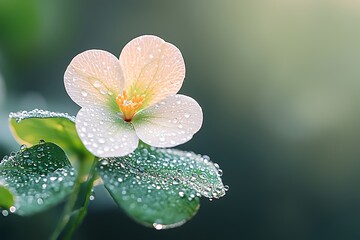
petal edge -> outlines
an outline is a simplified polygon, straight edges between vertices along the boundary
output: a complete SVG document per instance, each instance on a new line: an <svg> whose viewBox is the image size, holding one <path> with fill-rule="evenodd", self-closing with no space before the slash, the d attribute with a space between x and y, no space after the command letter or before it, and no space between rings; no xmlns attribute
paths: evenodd
<svg viewBox="0 0 360 240"><path fill-rule="evenodd" d="M164 99L169 96L174 95L178 92L182 85L185 75L185 64L181 52L177 47L170 43L166 42L162 39L156 36L150 35L144 35L131 40L123 49L120 55L120 61L122 69L124 73L125 83L125 89L130 93L135 91L140 95L145 94L145 99L142 108L144 109Z"/></svg>
<svg viewBox="0 0 360 240"><path fill-rule="evenodd" d="M119 60L109 52L101 50L87 50L74 57L67 68L64 75L64 80L66 91L73 101L82 107L98 105L96 106L104 106L108 104L109 100L113 98L115 103L116 94L117 96L123 88L124 79Z"/></svg>

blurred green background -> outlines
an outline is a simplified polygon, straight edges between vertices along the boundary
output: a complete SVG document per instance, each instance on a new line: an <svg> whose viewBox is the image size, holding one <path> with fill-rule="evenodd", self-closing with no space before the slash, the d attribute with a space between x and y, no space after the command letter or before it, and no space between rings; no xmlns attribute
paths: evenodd
<svg viewBox="0 0 360 240"><path fill-rule="evenodd" d="M187 68L186 79L180 92L196 99L204 109L204 123L202 129L193 139L179 148L209 155L224 171L223 181L231 187L224 199L211 201L203 199L201 209L195 218L180 228L160 232L137 225L117 208L103 188L96 188L96 199L91 204L89 214L73 239L316 239L360 239L360 54L360 0L268 0L127 1L108 1L0 0L0 133L0 157L18 148L8 129L7 118L9 112L39 108L76 114L79 108L66 94L63 83L63 74L72 57L85 50L94 48L107 50L118 56L123 46L134 37L145 34L155 34L174 44L182 51ZM21 218L16 216L0 217L0 239L46 239L56 222L61 210L61 206L30 218Z"/></svg>

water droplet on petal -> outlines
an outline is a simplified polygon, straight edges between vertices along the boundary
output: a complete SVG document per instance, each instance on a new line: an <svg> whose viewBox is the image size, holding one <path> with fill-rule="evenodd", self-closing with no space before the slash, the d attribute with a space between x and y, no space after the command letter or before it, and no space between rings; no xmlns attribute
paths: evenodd
<svg viewBox="0 0 360 240"><path fill-rule="evenodd" d="M82 90L81 93L82 96L86 97L88 94L85 90Z"/></svg>
<svg viewBox="0 0 360 240"><path fill-rule="evenodd" d="M102 86L102 83L100 81L96 80L95 82L94 80L93 86L96 88L98 88Z"/></svg>

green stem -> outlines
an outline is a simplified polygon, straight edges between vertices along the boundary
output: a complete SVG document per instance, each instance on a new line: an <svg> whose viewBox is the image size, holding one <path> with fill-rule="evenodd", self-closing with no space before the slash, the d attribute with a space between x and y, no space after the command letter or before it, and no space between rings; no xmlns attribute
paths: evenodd
<svg viewBox="0 0 360 240"><path fill-rule="evenodd" d="M74 189L67 202L64 210L60 218L60 220L51 237L50 240L57 240L62 233L69 222L73 214L75 206L79 197L79 194L81 183L82 178L88 174L87 184L88 183L87 191L85 202L83 206L80 210L82 213L84 207L87 208L88 202L91 192L94 181L96 177L95 170L96 162L97 164L99 158L95 157L92 164L91 170L87 173L84 172L84 167L80 164L79 172L76 180L74 184ZM73 224L70 229L72 234L75 229L76 229L81 222L83 218L82 217L81 221L76 221L74 225ZM70 237L67 230L66 236ZM86 215L86 209L82 215Z"/></svg>
<svg viewBox="0 0 360 240"><path fill-rule="evenodd" d="M57 226L50 239L53 240L57 240L65 226L66 226L70 219L72 210L74 207L75 206L79 191L81 182L81 175L79 172L79 174L74 185L74 189L67 202L64 210L61 217L60 216L60 221L59 221Z"/></svg>
<svg viewBox="0 0 360 240"><path fill-rule="evenodd" d="M85 199L83 204L71 225L68 231L64 234L64 239L70 239L70 238L74 232L81 224L87 213L88 206L90 201L91 192L93 187L94 182L96 179L95 166L96 168L97 159L95 159L90 173L88 177L87 184L86 194Z"/></svg>

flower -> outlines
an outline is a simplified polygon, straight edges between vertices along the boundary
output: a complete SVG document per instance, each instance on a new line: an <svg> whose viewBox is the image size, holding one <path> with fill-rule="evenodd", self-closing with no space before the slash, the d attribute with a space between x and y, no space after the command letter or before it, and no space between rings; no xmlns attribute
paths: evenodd
<svg viewBox="0 0 360 240"><path fill-rule="evenodd" d="M124 47L120 55L119 59L110 53L102 50L89 50L81 53L73 58L64 75L65 89L73 101L82 107L76 117L75 123L78 134L87 149L93 154L99 157L110 157L123 156L132 152L137 148L139 139L147 144L157 147L172 147L187 142L200 129L203 119L202 109L194 99L177 93L181 87L185 76L185 64L180 51L173 45L156 36L146 35L135 38Z"/></svg>

